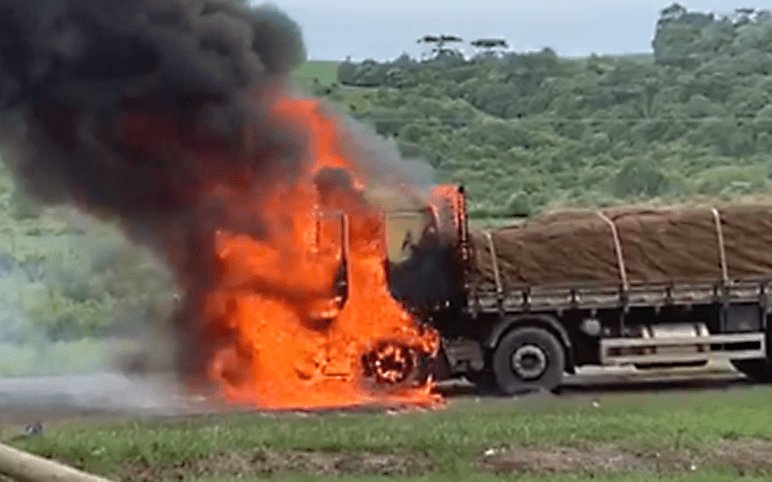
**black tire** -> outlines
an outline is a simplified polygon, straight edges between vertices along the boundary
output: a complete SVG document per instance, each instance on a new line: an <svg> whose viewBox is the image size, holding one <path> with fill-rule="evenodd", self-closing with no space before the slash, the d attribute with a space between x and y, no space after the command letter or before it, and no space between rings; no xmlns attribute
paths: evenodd
<svg viewBox="0 0 772 482"><path fill-rule="evenodd" d="M497 386L501 394L508 396L542 391L553 392L561 385L565 367L565 350L559 340L547 330L534 327L516 328L504 335L493 353L492 366Z"/></svg>
<svg viewBox="0 0 772 482"><path fill-rule="evenodd" d="M772 383L772 361L764 359L759 360L732 360L731 363L734 367L736 369L754 381L765 383Z"/></svg>

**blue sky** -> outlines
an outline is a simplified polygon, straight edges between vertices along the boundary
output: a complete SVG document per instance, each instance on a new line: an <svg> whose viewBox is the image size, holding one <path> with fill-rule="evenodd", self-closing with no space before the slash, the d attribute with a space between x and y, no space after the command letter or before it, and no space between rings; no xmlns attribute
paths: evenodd
<svg viewBox="0 0 772 482"><path fill-rule="evenodd" d="M468 40L483 37L505 37L515 50L530 50L550 46L563 55L580 56L595 52L612 54L649 51L658 11L672 2L667 0L393 0L369 2L365 0L272 0L271 2L292 16L303 28L310 59L342 59L349 55L355 59L371 57L381 59L397 57L400 53L421 54L421 49L414 41L426 33L454 33ZM772 9L772 0L749 0L745 2L723 0L687 0L680 2L690 9L728 13L739 7L752 7Z"/></svg>

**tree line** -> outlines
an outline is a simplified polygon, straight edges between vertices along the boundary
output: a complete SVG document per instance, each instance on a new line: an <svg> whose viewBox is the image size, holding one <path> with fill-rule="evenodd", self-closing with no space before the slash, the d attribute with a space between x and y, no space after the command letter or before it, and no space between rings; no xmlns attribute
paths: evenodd
<svg viewBox="0 0 772 482"><path fill-rule="evenodd" d="M459 44L464 43L464 39L456 35L443 34L441 35L426 35L417 41L420 44L430 45L430 56L434 58L451 56L464 57L458 48ZM504 38L480 38L469 42L469 45L475 49L478 55L493 55L500 54L509 49L509 44Z"/></svg>
<svg viewBox="0 0 772 482"><path fill-rule="evenodd" d="M396 140L405 156L425 159L435 167L440 181L462 182L468 186L476 216L528 215L554 206L601 206L660 198L668 202L704 196L726 198L770 191L772 138L772 16L767 10L741 9L728 15L691 11L676 3L661 11L653 35L651 56L592 56L582 59L565 59L549 48L534 52L505 52L500 55L477 55L470 58L439 52L425 60L403 55L390 62L345 62L339 66L338 83L322 93L358 119L371 124L380 134Z"/></svg>

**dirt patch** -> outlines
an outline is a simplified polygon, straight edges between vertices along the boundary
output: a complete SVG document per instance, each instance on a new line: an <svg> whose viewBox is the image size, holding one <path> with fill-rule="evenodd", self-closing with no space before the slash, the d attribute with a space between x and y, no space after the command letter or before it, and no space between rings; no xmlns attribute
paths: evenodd
<svg viewBox="0 0 772 482"><path fill-rule="evenodd" d="M433 470L434 465L428 457L420 455L329 453L301 451L278 452L261 451L252 453L225 453L194 461L188 461L170 466L129 466L124 471L122 479L129 481L186 480L192 477L222 477L243 475L264 476L276 473L291 472L325 476L354 475L376 475L402 477L425 474Z"/></svg>
<svg viewBox="0 0 772 482"><path fill-rule="evenodd" d="M768 473L772 471L772 441L752 440L739 440L735 441L723 441L712 450L712 458L713 464L732 467L741 475L762 472Z"/></svg>
<svg viewBox="0 0 772 482"><path fill-rule="evenodd" d="M706 451L699 453L685 449L646 453L626 450L610 445L599 445L582 449L566 447L542 448L511 448L487 451L480 459L479 466L484 470L496 473L571 474L576 473L591 474L641 472L656 473L671 473L686 472L709 468L732 468L742 475L749 474L772 473L772 441L748 440L725 440Z"/></svg>
<svg viewBox="0 0 772 482"><path fill-rule="evenodd" d="M582 474L635 472L668 472L688 470L694 465L690 458L684 454L677 456L670 454L638 454L622 450L609 446L596 446L586 450L565 447L549 448L517 448L487 452L479 463L484 470L499 473L520 473L553 474L584 473Z"/></svg>

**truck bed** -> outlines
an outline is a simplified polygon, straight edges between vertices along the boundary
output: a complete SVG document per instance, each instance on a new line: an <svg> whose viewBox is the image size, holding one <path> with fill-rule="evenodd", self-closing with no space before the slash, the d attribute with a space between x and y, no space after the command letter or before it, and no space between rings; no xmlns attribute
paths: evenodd
<svg viewBox="0 0 772 482"><path fill-rule="evenodd" d="M511 291L523 291L520 286L590 285L592 293L605 292L619 285L625 291L640 291L634 286L645 286L644 292L665 291L669 283L694 285L697 292L706 293L705 285L728 285L734 280L754 280L772 277L772 206L733 205L716 208L627 209L621 210L556 213L538 218L521 225L487 231L472 231L468 238L472 253L470 274L490 284L511 287ZM663 289L652 290L655 285L661 285Z"/></svg>
<svg viewBox="0 0 772 482"><path fill-rule="evenodd" d="M614 211L558 213L539 218L522 225L491 231L470 232L469 241L472 253L467 274L468 307L476 311L501 311L514 312L582 309L586 310L723 303L759 303L766 306L772 280L772 206L735 205L716 208L625 209Z"/></svg>

